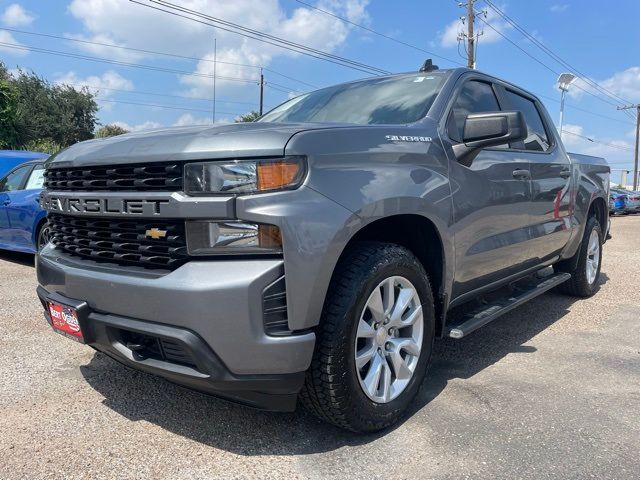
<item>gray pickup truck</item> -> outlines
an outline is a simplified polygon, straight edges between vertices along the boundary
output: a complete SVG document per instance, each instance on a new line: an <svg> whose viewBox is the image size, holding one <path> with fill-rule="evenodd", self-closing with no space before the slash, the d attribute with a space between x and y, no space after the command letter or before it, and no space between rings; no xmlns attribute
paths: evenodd
<svg viewBox="0 0 640 480"><path fill-rule="evenodd" d="M587 297L597 290L608 210L609 166L600 158L568 155L543 105L534 95L510 83L470 69L441 70L427 62L419 72L373 78L325 88L289 100L253 123L164 129L78 143L48 161L42 204L47 210L53 240L37 255L38 294L48 321L57 332L91 346L125 365L161 376L173 382L259 408L292 412L298 399L321 418L352 431L376 431L397 422L423 383L436 337L461 338L513 308L554 287L571 295Z"/></svg>

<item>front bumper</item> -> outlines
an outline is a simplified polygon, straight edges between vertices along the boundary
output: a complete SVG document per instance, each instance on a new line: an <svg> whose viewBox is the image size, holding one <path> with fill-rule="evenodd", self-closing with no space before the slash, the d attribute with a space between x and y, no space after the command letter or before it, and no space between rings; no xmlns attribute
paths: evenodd
<svg viewBox="0 0 640 480"><path fill-rule="evenodd" d="M45 317L51 325L51 319L46 306L49 300L73 307L77 310L85 343L127 366L163 377L175 383L203 392L208 393L253 407L275 411L291 411L295 409L297 395L304 381L304 372L274 375L235 375L230 372L200 336L187 329L138 320L92 311L85 302L70 299L61 295L47 292L44 288L38 287L37 293L45 309Z"/></svg>
<svg viewBox="0 0 640 480"><path fill-rule="evenodd" d="M100 267L88 268L86 264L74 264L75 260L56 251L54 247L47 245L37 257L38 293L42 300L57 295L68 305L87 304L83 329L88 332L88 344L127 365L159 375L181 384L263 408L287 410L292 408L291 401L281 398L276 402L265 401L264 395L293 396L293 403L313 354L315 335L310 330L283 336L269 336L264 331L262 303L264 289L283 275L282 259L229 260L225 261L192 261L167 274L151 276L120 268L112 271ZM121 336L123 330L180 343L194 360L195 368L151 358L142 358L127 346L128 337Z"/></svg>

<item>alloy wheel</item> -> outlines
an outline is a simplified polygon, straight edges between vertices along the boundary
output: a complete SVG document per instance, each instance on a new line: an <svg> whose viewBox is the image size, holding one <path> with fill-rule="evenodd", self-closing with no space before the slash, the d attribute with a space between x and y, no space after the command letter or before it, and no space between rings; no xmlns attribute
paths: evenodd
<svg viewBox="0 0 640 480"><path fill-rule="evenodd" d="M360 386L367 397L377 403L387 403L398 397L407 387L418 364L423 339L424 325L423 311L417 290L409 280L400 276L392 276L382 281L371 293L360 316L355 342L355 364Z"/></svg>

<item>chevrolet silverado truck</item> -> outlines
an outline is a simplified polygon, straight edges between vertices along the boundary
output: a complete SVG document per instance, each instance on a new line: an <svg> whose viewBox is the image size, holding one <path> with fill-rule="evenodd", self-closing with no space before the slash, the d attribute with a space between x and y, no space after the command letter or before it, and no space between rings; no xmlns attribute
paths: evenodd
<svg viewBox="0 0 640 480"><path fill-rule="evenodd" d="M554 287L578 298L592 295L598 289L604 230L608 224L609 167L603 159L567 154L547 111L536 96L506 81L469 69L442 70L427 62L420 71L355 81L311 92L285 102L252 123L161 129L78 143L48 160L41 203L48 212L52 240L37 255L38 294L48 321L57 332L84 343L126 365L195 389L261 409L293 411L298 399L321 419L360 433L380 430L399 420L424 381L436 337L460 339L512 309Z"/></svg>

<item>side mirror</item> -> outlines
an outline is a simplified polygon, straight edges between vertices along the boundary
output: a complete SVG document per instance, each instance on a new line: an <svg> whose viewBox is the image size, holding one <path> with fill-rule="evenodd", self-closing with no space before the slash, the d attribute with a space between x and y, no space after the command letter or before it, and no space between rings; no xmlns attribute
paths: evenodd
<svg viewBox="0 0 640 480"><path fill-rule="evenodd" d="M500 112L493 112L469 114L465 120L463 132L463 143L453 146L453 150L460 163L469 166L477 154L481 149L522 140L527 137L527 127L522 111L502 111Z"/></svg>

